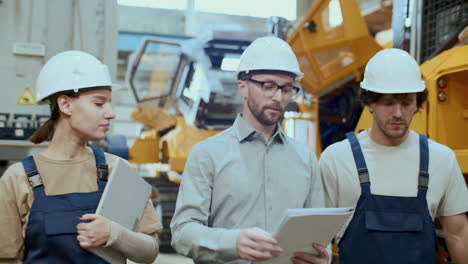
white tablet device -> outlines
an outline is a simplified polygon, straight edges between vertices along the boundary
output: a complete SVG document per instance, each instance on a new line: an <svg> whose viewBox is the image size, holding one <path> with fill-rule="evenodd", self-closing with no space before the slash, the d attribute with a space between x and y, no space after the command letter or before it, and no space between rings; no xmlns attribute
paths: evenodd
<svg viewBox="0 0 468 264"><path fill-rule="evenodd" d="M151 185L145 181L142 177L137 175L135 170L129 166L126 162L118 158L115 163L97 208L96 214L103 216L134 232L142 216L151 192ZM88 251L110 263L126 263L126 258L118 252L110 248L104 247L89 248Z"/></svg>

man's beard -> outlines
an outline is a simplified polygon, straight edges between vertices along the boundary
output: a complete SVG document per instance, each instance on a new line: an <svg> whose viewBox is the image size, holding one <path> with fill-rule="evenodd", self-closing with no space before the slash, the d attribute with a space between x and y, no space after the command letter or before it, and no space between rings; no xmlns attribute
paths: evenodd
<svg viewBox="0 0 468 264"><path fill-rule="evenodd" d="M401 138L405 136L409 129L409 127L408 123L403 120L397 120L398 122L402 122L403 124L403 128L400 130L394 130L386 129L386 127L390 127L391 126L389 123L394 122L396 121L394 120L392 120L388 122L388 124L389 125L386 124L382 126L379 125L382 132L387 138L393 139L397 139Z"/></svg>
<svg viewBox="0 0 468 264"><path fill-rule="evenodd" d="M251 113L255 117L258 122L265 126L271 126L276 124L282 120L284 116L284 109L285 108L281 107L280 103L275 103L261 107L250 100L249 101L248 99L247 104ZM267 108L274 108L279 109L281 113L277 116L269 117L266 113Z"/></svg>

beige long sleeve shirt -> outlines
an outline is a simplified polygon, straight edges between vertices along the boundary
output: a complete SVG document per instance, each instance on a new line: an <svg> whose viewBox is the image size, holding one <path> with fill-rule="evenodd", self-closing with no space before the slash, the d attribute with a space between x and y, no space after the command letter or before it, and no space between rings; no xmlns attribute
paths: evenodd
<svg viewBox="0 0 468 264"><path fill-rule="evenodd" d="M267 145L262 134L251 127L239 114L232 127L194 146L187 161L180 188L175 213L171 223L172 243L178 252L191 258L197 263L248 263L238 258L236 247L236 242L240 229L256 227L272 232L278 227L286 208L324 207L323 191L315 155L312 150L288 137L279 128Z"/></svg>
<svg viewBox="0 0 468 264"><path fill-rule="evenodd" d="M34 199L34 194L23 167L21 163L17 163L8 168L0 179L0 263L14 263L19 259L23 259L25 233L28 223L30 210ZM91 192L97 190L96 164L93 152L88 147L86 155L78 159L59 161L50 159L44 156L39 153L34 155L35 162L40 173L45 187L45 191L47 195L55 195L76 192ZM138 226L138 232L151 235L155 238L162 227L160 222L150 201L148 201L144 214ZM105 153L106 160L111 172L117 156ZM157 250L157 243L156 239L149 239L148 244ZM138 254L142 255L142 252L125 252L129 257ZM121 244L118 238L114 238L111 244ZM120 232L113 234L115 235L123 232L121 229Z"/></svg>

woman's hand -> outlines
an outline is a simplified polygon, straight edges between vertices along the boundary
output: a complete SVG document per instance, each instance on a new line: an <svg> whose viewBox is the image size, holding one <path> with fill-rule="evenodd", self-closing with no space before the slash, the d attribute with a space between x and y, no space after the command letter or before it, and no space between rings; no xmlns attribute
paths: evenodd
<svg viewBox="0 0 468 264"><path fill-rule="evenodd" d="M78 234L77 239L79 243L82 248L88 248L101 246L107 242L110 236L110 221L104 217L94 214L86 214L80 217L80 221L91 221L86 223L79 223L77 226L77 230Z"/></svg>

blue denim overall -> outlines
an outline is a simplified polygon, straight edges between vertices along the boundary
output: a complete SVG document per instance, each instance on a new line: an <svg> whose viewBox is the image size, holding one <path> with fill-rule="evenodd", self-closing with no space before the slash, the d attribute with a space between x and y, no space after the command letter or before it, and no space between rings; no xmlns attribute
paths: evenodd
<svg viewBox="0 0 468 264"><path fill-rule="evenodd" d="M29 181L33 187L34 198L26 230L25 245L25 254L23 263L27 264L32 263L36 264L49 263L90 263L94 264L106 262L95 256L79 246L77 238L77 230L76 226L80 222L79 217L84 214L95 212L101 196L106 184L108 173L108 166L105 159L104 153L99 149L93 149L97 167L98 191L86 193L73 193L58 195L45 195L44 186L32 156L25 158L22 162L26 172Z"/></svg>
<svg viewBox="0 0 468 264"><path fill-rule="evenodd" d="M435 230L432 219L427 206L426 197L429 179L428 166L429 155L428 148L428 141L426 136L420 134L420 165L418 183L418 192L417 197L402 197L375 195L370 193L370 185L369 174L363 154L356 136L352 132L346 134L351 146L359 177L361 188L361 195L358 201L353 218L339 244L340 264L436 264L437 248Z"/></svg>

